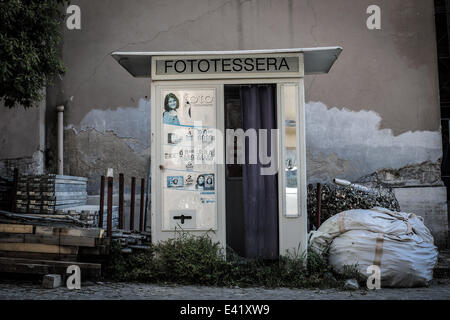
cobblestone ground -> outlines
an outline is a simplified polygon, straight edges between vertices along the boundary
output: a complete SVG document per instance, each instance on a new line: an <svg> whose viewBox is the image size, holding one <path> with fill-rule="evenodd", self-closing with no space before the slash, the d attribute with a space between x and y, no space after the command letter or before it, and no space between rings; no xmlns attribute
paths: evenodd
<svg viewBox="0 0 450 320"><path fill-rule="evenodd" d="M226 288L195 286L168 286L148 284L104 282L94 283L83 283L81 290L69 290L64 287L53 289L43 289L37 281L23 281L0 279L0 300L21 299L58 299L62 300L99 299L119 299L123 300L132 299L145 299L154 300L163 299L218 300L264 300L268 299L275 300L336 300L340 299L347 300L357 299L370 300L410 300L422 299L429 300L450 300L450 279L434 280L430 287L424 288L390 289L384 289L373 291L362 290L352 291L339 291L334 289L320 290L289 289L285 288L272 289L256 288Z"/></svg>

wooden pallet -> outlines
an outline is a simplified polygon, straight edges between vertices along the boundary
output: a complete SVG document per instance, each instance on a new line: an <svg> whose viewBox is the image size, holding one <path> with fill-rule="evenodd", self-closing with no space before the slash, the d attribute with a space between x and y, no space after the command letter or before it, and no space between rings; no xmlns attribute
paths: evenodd
<svg viewBox="0 0 450 320"><path fill-rule="evenodd" d="M8 258L61 261L77 261L79 258L98 261L98 258L108 254L109 250L110 239L104 237L104 230L99 228L88 228L66 227L47 225L19 224L15 223L2 223L0 226L0 257ZM45 267L40 266L36 266L36 270L45 270ZM14 270L14 267L2 267L6 270ZM26 267L20 266L17 270ZM93 260L88 258L94 256Z"/></svg>

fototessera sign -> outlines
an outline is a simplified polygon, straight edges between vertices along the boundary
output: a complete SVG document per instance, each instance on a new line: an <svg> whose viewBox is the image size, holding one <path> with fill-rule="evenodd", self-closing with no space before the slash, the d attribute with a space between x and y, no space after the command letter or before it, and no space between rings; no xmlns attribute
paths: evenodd
<svg viewBox="0 0 450 320"><path fill-rule="evenodd" d="M272 54L250 55L198 56L154 57L152 69L152 79L156 80L161 79L206 79L235 78L288 77L303 77L302 54L295 54Z"/></svg>

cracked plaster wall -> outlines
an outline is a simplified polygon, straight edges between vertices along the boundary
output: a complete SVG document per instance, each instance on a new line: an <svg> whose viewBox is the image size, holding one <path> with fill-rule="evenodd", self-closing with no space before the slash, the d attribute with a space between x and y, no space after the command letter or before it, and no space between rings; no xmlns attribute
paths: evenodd
<svg viewBox="0 0 450 320"><path fill-rule="evenodd" d="M330 182L333 177L337 177L355 181L360 177L374 172L381 168L387 168L398 169L414 163L420 163L428 161L435 163L439 161L442 155L442 139L439 131L409 131L395 136L391 129L380 129L382 120L379 114L373 111L353 111L346 109L330 108L320 102L311 102L306 104L306 135L307 157L307 171L310 183L321 182Z"/></svg>
<svg viewBox="0 0 450 320"><path fill-rule="evenodd" d="M114 110L107 109L105 110L92 109L83 119L78 125L70 124L65 127L65 131L71 129L77 134L82 131L96 130L99 133L114 132L115 135L120 138L131 148L133 152L142 152L150 148L150 101L147 99L139 99L137 108L133 107L120 107Z"/></svg>
<svg viewBox="0 0 450 320"><path fill-rule="evenodd" d="M128 192L131 176L136 176L138 185L140 182L139 178L147 178L148 161L150 154L150 101L146 99L139 99L137 108L133 107L120 107L114 110L102 110L94 109L89 112L78 125L69 124L65 126L65 150L64 154L65 168L71 175L80 175L89 177L88 193L98 195L101 175L105 175L106 168L114 168L114 178L118 179L119 173L124 173L126 186Z"/></svg>
<svg viewBox="0 0 450 320"><path fill-rule="evenodd" d="M125 184L129 187L131 176L137 177L137 183L140 183L140 178L146 178L148 165L148 152L144 150L143 152L136 152L127 144L127 139L123 139L119 137L112 131L100 132L94 129L83 130L77 133L73 129L65 130L65 156L64 154L65 170L71 175L89 177L88 194L99 194L100 176L106 175L106 168L114 168L114 178L117 183L119 173L125 173Z"/></svg>
<svg viewBox="0 0 450 320"><path fill-rule="evenodd" d="M308 172L310 181L325 181L335 176L354 179L380 168L396 168L425 161L437 162L441 155L436 50L434 27L433 0L377 0L382 10L382 30L371 31L366 28L366 8L374 1L364 0L208 0L185 1L165 0L141 1L96 1L79 0L71 2L80 6L82 14L82 30L65 30L64 41L61 52L68 69L67 73L47 91L48 121L47 140L50 146L46 155L48 167L55 168L55 105L65 102L66 154L66 173L86 175L93 178L102 173L109 165L118 170L143 174L147 166L149 131L149 79L132 78L109 54L114 51L221 50L327 46L340 45L345 49L328 75L306 76ZM96 181L89 184L91 189L95 190Z"/></svg>

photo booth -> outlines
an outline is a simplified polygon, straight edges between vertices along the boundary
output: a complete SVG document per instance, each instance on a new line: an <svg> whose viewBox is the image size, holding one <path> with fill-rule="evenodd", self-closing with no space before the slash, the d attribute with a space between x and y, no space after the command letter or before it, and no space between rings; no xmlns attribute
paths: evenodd
<svg viewBox="0 0 450 320"><path fill-rule="evenodd" d="M192 52L115 52L111 54L133 77L151 77L151 201L150 220L153 243L175 237L180 231L195 234L208 233L213 240L243 256L275 259L288 250L307 250L307 202L304 75L327 73L341 52L340 46L302 49Z"/></svg>

